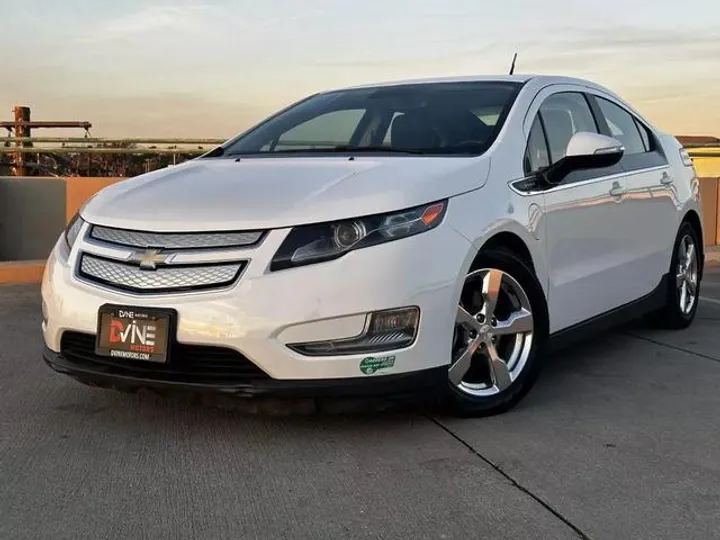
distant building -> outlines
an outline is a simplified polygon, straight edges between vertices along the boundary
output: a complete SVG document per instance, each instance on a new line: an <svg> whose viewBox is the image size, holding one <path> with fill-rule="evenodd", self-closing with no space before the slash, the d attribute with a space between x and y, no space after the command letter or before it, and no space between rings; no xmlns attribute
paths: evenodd
<svg viewBox="0 0 720 540"><path fill-rule="evenodd" d="M679 142L684 145L691 144L711 144L720 145L720 138L712 136L676 136Z"/></svg>

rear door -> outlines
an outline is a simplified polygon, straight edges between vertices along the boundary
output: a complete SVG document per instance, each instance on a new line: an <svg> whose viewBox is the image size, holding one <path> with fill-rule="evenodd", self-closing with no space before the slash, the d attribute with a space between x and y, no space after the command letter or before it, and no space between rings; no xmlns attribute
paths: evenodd
<svg viewBox="0 0 720 540"><path fill-rule="evenodd" d="M627 233L621 260L623 267L621 274L629 287L623 300L625 304L650 293L658 286L664 274L668 272L672 248L677 230L677 199L673 184L676 179L660 144L651 130L638 118L612 97L593 92L589 97L594 109L601 133L614 137L624 144L625 152L620 164L625 174L622 180L623 192L622 211L618 217Z"/></svg>

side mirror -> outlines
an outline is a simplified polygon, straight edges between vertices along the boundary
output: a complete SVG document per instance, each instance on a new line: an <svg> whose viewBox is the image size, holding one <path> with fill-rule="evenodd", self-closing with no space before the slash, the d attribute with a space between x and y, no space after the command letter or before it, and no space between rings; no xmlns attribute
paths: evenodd
<svg viewBox="0 0 720 540"><path fill-rule="evenodd" d="M578 132L573 135L568 144L565 157L549 167L541 174L548 184L554 185L559 183L570 173L577 170L593 169L613 166L618 163L624 154L624 147L620 141L611 137L591 132Z"/></svg>

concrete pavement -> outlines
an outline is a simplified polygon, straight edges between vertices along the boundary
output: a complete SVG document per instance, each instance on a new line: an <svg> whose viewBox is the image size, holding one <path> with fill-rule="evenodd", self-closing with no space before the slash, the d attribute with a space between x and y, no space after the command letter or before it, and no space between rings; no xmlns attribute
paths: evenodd
<svg viewBox="0 0 720 540"><path fill-rule="evenodd" d="M147 395L131 396L87 388L50 371L42 362L38 287L0 288L0 539L220 538L297 539L393 538L426 539L482 538L703 539L720 538L720 269L712 268L704 283L699 316L691 330L676 333L651 331L638 325L605 334L551 359L538 385L518 409L504 416L475 420L458 420L410 410L346 415L249 415L237 408L222 409Z"/></svg>

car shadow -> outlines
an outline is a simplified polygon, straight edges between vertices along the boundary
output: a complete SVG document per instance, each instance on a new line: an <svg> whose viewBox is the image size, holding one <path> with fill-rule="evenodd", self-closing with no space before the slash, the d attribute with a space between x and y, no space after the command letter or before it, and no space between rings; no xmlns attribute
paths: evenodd
<svg viewBox="0 0 720 540"><path fill-rule="evenodd" d="M148 390L140 390L134 393L126 393L113 390L91 388L81 385L82 390L74 393L72 401L54 407L58 411L88 415L111 413L116 409L136 410L143 419L158 418L164 421L180 412L189 412L206 416L208 420L231 419L237 420L260 417L266 420L292 418L301 422L303 417L323 417L330 420L334 418L341 423L351 417L356 421L396 418L402 422L409 417L430 416L440 418L448 417L439 404L437 395L430 392L393 398L342 398L296 399L258 397L250 399L246 398L171 392L164 393ZM585 340L572 349L549 356L537 384L525 399L514 411L540 407L558 395L557 388L563 388L561 393L565 398L573 390L567 387L566 380L591 369L598 356L608 355L608 348L615 350L623 345L608 345L608 341L616 341L617 333L610 332ZM76 381L68 381L72 385L81 386Z"/></svg>

